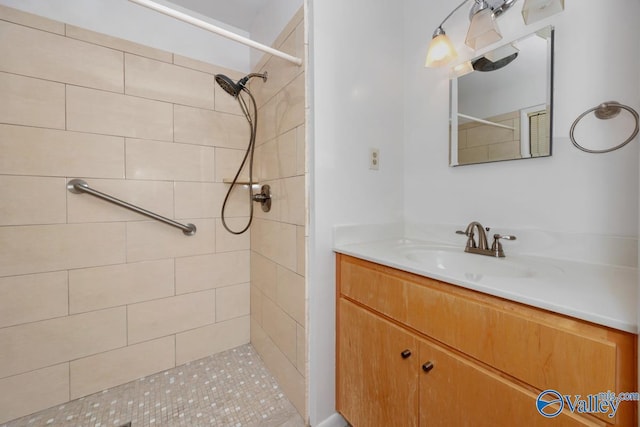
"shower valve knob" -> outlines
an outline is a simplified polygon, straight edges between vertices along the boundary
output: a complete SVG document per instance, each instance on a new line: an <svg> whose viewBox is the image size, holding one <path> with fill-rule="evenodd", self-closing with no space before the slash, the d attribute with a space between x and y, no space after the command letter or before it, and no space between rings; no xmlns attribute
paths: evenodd
<svg viewBox="0 0 640 427"><path fill-rule="evenodd" d="M271 194L269 185L263 185L261 188L261 192L253 195L252 198L253 201L261 203L261 207L264 212L269 212L271 208Z"/></svg>

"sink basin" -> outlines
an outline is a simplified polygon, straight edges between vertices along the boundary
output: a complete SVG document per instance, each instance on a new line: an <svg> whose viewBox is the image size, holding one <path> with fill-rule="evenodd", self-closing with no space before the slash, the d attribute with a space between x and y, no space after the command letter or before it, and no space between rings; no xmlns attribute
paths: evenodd
<svg viewBox="0 0 640 427"><path fill-rule="evenodd" d="M425 269L451 274L463 274L469 279L478 280L484 276L512 278L523 278L535 276L537 270L521 262L511 260L507 258L498 258L464 252L462 248L444 248L440 247L426 248L413 247L402 251L405 258L410 261L418 264Z"/></svg>

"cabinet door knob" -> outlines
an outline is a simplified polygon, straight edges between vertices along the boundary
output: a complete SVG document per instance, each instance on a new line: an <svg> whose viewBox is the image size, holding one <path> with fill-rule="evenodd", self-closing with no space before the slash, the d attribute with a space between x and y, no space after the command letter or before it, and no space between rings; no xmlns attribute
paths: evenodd
<svg viewBox="0 0 640 427"><path fill-rule="evenodd" d="M428 361L422 365L422 368L424 372L428 372L432 370L434 368L434 364L432 362Z"/></svg>
<svg viewBox="0 0 640 427"><path fill-rule="evenodd" d="M407 349L401 352L401 357L404 359L406 359L412 355L411 350Z"/></svg>

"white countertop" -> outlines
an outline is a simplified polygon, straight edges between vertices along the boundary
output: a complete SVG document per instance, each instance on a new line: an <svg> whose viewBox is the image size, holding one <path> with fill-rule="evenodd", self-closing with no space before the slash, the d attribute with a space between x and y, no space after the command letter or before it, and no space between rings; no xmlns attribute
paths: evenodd
<svg viewBox="0 0 640 427"><path fill-rule="evenodd" d="M464 245L455 246L413 239L390 239L359 243L339 243L334 247L334 251L481 292L628 332L638 333L637 320L638 270L632 267L604 265L507 253L506 258L494 258L470 253L463 256L487 258L480 263L497 262L502 267L525 266L523 274L503 275L471 274L460 269L442 268L435 262L421 262L406 255L421 249L434 250L441 249L455 254L457 259L466 260L456 252L464 253ZM471 262L481 261L474 258Z"/></svg>

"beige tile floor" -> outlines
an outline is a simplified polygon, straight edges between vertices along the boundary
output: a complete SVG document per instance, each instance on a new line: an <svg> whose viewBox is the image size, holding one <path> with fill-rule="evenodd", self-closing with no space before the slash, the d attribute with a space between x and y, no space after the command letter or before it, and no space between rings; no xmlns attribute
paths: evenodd
<svg viewBox="0 0 640 427"><path fill-rule="evenodd" d="M227 427L304 427L305 423L283 393L273 376L269 373L253 347L248 344L239 347L88 396L8 422L0 427L119 427L131 422L131 427L175 426L195 427L204 426Z"/></svg>

